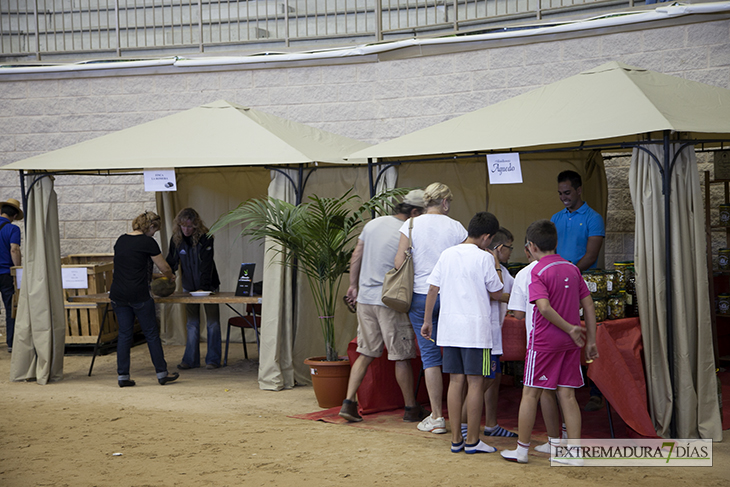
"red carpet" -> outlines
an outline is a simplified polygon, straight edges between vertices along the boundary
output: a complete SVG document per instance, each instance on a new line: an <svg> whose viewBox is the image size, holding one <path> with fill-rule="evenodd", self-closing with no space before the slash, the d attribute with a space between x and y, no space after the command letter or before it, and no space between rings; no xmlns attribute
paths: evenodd
<svg viewBox="0 0 730 487"><path fill-rule="evenodd" d="M425 434L418 431L413 423L406 423L402 422L403 409L380 412L368 415L363 415L364 421L359 423L349 423L338 415L340 407L336 407L307 414L289 416L295 418L321 421L331 423L342 423L351 426L372 429L398 431L415 434ZM500 390L498 421L501 427L517 432L517 418L522 388L503 384ZM605 408L594 412L582 412L582 437L587 438L610 438L610 432L607 409ZM612 408L612 416L615 438L635 438L640 436L628 427ZM533 432L536 440L544 441L546 437L546 431L539 408ZM584 387L576 391L576 396L581 407L585 405L589 397L588 388ZM730 404L730 377L728 377L728 400Z"/></svg>

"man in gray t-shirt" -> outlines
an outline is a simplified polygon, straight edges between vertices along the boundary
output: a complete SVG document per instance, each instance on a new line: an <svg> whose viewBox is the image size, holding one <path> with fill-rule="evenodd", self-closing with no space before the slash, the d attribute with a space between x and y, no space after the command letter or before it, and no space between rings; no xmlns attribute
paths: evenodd
<svg viewBox="0 0 730 487"><path fill-rule="evenodd" d="M413 190L404 197L403 202L396 206L395 215L376 218L365 225L352 256L350 264L350 283L345 300L353 308L357 302L358 330L358 357L352 366L348 386L347 395L339 415L349 421L362 421L356 399L356 394L371 362L382 355L384 346L388 351L388 359L395 361L396 379L403 394L405 405L404 421L417 422L431 414L416 402L414 394L414 382L410 359L416 357L415 338L407 314L394 311L383 304L381 298L384 276L392 267L400 238L400 228L404 222L421 214L425 206L422 190Z"/></svg>

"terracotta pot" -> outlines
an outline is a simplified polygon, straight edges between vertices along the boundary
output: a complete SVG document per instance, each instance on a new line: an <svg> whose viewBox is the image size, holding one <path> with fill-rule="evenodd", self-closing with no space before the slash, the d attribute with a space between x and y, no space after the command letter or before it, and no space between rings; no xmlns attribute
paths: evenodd
<svg viewBox="0 0 730 487"><path fill-rule="evenodd" d="M342 357L337 361L325 361L326 357L312 357L305 360L304 363L309 366L312 379L312 383L318 403L321 408L330 408L342 405L343 400L346 398L348 381L350 372L350 362L347 357Z"/></svg>

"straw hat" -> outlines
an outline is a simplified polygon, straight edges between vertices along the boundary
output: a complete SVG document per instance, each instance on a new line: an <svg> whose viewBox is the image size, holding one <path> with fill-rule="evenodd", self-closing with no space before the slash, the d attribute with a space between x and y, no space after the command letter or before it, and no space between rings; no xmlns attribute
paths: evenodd
<svg viewBox="0 0 730 487"><path fill-rule="evenodd" d="M11 198L10 197L7 201L1 202L0 203L0 208L4 205L8 205L13 207L18 210L18 214L15 219L16 220L21 220L24 218L24 214L20 206L20 202L18 200Z"/></svg>

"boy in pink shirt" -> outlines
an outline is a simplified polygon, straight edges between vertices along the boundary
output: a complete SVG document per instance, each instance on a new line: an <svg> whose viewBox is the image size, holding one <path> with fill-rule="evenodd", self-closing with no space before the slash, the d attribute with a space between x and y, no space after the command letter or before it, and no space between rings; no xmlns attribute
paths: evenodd
<svg viewBox="0 0 730 487"><path fill-rule="evenodd" d="M575 389L584 385L582 376L580 354L584 344L587 361L598 357L595 340L596 326L594 305L587 287L578 268L556 254L557 232L553 223L548 220L540 220L530 225L527 230L528 250L539 261L532 271L532 281L529 287L530 302L535 304L539 312L534 314L534 327L529 338L525 362L524 387L519 413L518 427L519 433L517 450L502 450L501 455L507 460L528 463L528 450L539 398L543 389L557 390L569 439L580 439L581 413L574 394ZM580 307L584 309L585 327L581 326Z"/></svg>

